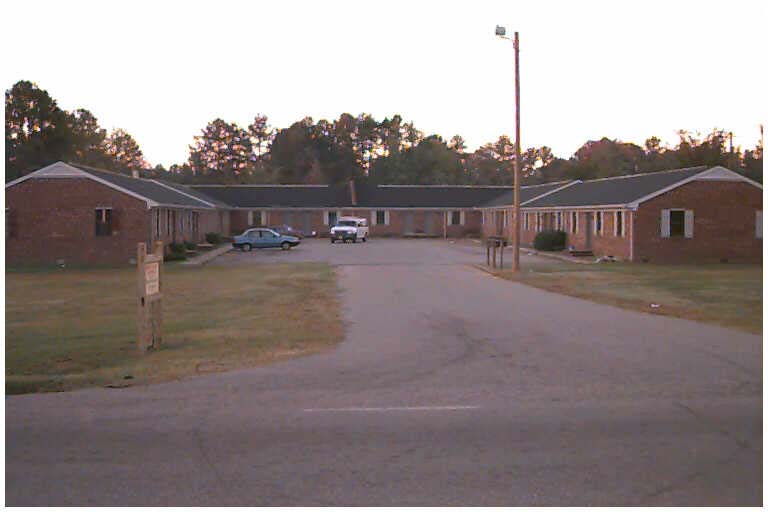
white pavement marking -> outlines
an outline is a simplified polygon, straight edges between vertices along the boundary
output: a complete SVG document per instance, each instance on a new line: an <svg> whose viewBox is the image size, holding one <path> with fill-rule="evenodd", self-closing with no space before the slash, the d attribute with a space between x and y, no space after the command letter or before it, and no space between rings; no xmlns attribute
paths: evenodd
<svg viewBox="0 0 768 512"><path fill-rule="evenodd" d="M446 405L444 406L404 406L382 407L357 407L335 408L310 408L302 410L305 412L375 412L398 411L437 411L464 410L479 409L481 406L467 405Z"/></svg>

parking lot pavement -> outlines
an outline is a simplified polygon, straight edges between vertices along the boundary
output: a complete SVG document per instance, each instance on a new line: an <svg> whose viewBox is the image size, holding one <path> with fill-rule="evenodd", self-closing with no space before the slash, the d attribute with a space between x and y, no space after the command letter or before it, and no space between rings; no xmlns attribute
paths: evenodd
<svg viewBox="0 0 768 512"><path fill-rule="evenodd" d="M485 254L480 241L472 239L451 240L435 239L403 239L373 238L364 243L332 243L326 238L311 238L302 240L300 245L285 252L279 248L255 249L250 252L234 250L216 259L212 264L225 265L286 262L324 262L335 265L431 265L479 264L484 262Z"/></svg>
<svg viewBox="0 0 768 512"><path fill-rule="evenodd" d="M286 261L325 261L337 265L347 339L332 351L268 366L121 390L91 389L68 393L6 396L6 505L239 505L243 506L518 505L760 505L762 496L762 337L679 319L644 314L551 293L492 277L465 264L482 261L483 249L471 241L415 240L372 240L365 244L333 245L322 239L310 240L291 251L267 250L228 254L211 263L228 265Z"/></svg>

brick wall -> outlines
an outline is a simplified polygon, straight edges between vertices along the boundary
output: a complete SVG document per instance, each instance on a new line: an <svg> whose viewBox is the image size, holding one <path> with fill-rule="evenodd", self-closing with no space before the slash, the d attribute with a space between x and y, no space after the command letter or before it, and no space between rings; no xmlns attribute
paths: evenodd
<svg viewBox="0 0 768 512"><path fill-rule="evenodd" d="M603 215L604 224L602 233L591 233L591 248L596 255L611 255L620 259L628 260L630 256L630 228L628 223L625 228L624 236L614 236L614 211L605 211ZM494 211L486 210L486 222L483 226L483 236L495 235L500 232L510 243L514 243L514 217L512 209L507 209L508 218L507 225L503 225L503 210ZM577 233L571 233L571 220L570 211L562 211L561 229L567 233L567 239L566 246L573 245L576 250L583 250L587 248L586 223L586 212L577 212ZM521 246L532 247L537 233L536 212L521 210ZM540 230L557 229L556 211L541 211ZM627 212L625 212L625 222L631 222ZM528 229L525 229L525 218L528 214ZM595 212L591 212L594 220ZM497 229L501 223L502 229Z"/></svg>
<svg viewBox="0 0 768 512"><path fill-rule="evenodd" d="M6 244L6 260L9 265L42 264L54 264L61 258L68 264L128 264L129 260L136 257L136 244L140 242L150 243L149 217L145 202L122 193L89 179L82 178L30 179L6 189L6 203L10 235ZM113 212L113 232L111 236L95 236L95 209L100 207L111 207Z"/></svg>
<svg viewBox="0 0 768 512"><path fill-rule="evenodd" d="M338 212L338 216L348 216L366 218L369 224L369 232L372 237L381 236L403 236L409 223L407 219L410 215L410 228L413 233L426 234L442 237L444 233L443 227L445 210L423 210L417 209L401 210L389 209L389 224L375 224L373 215L376 210L357 208L328 209L327 211ZM266 225L288 224L295 228L304 230L308 227L317 232L319 236L328 236L331 228L324 223L324 210L304 210L298 209L278 209L266 210ZM481 233L481 215L479 211L465 210L465 224L447 226L447 236L452 237L461 237ZM249 227L247 210L232 210L230 218L231 232L237 235ZM259 210L254 210L252 225L260 225ZM427 217L431 217L431 233L427 233Z"/></svg>
<svg viewBox="0 0 768 512"><path fill-rule="evenodd" d="M755 237L755 211L762 211L762 190L744 182L714 181L694 181L641 204L637 211L634 229L635 251L635 261L666 262L674 263L685 262L718 262L725 259L731 262L762 262L762 240ZM662 238L660 230L661 209L692 209L694 213L693 238L676 237Z"/></svg>

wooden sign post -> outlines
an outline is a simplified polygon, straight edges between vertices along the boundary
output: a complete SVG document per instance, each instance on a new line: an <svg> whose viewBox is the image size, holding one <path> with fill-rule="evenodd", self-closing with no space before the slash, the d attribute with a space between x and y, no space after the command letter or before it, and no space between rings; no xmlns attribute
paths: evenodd
<svg viewBox="0 0 768 512"><path fill-rule="evenodd" d="M162 301L161 286L163 271L163 244L160 240L154 244L154 252L146 254L146 244L138 243L137 254L138 313L137 317L138 335L138 350L143 354L151 350L158 349L162 342Z"/></svg>

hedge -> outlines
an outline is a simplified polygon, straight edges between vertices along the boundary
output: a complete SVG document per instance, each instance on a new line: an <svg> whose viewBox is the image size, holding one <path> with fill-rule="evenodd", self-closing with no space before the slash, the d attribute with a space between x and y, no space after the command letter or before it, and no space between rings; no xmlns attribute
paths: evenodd
<svg viewBox="0 0 768 512"><path fill-rule="evenodd" d="M561 251L565 249L566 245L566 234L564 231L554 230L546 230L538 233L534 240L534 248L543 251Z"/></svg>

